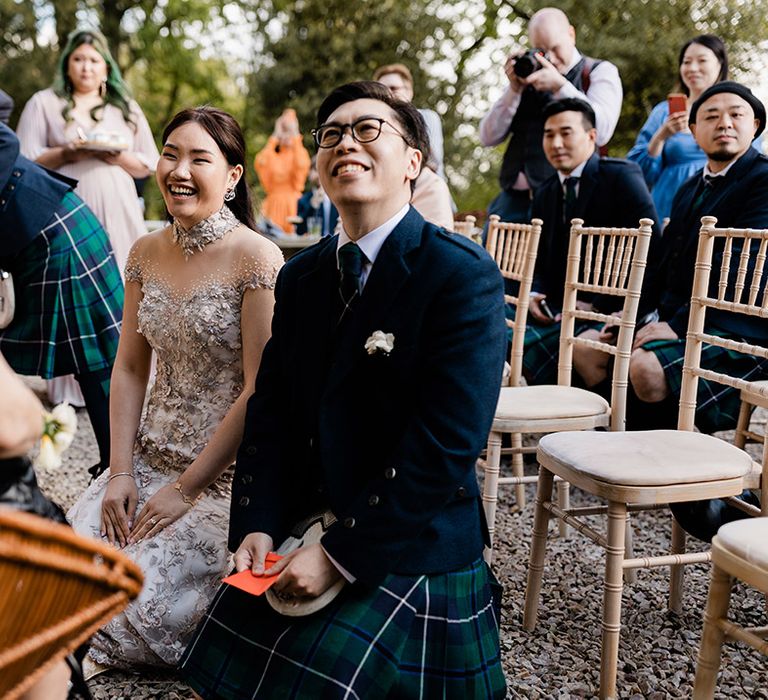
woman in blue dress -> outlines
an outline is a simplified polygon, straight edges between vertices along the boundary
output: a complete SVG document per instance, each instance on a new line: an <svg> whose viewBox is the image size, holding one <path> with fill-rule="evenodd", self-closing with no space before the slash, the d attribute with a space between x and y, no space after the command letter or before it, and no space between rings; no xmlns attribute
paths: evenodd
<svg viewBox="0 0 768 700"><path fill-rule="evenodd" d="M694 37L682 47L679 57L679 77L680 89L687 97L686 109L670 114L667 100L656 105L639 134L635 144L626 157L639 164L650 189L658 215L662 221L670 215L672 201L680 185L706 164L706 157L695 141L688 127L688 112L692 103L711 85L728 78L728 61L726 47L719 37L709 34Z"/></svg>

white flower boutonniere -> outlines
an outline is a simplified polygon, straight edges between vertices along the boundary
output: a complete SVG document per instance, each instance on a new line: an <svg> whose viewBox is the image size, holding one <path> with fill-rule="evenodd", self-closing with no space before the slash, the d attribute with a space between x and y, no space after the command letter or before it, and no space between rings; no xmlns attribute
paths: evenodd
<svg viewBox="0 0 768 700"><path fill-rule="evenodd" d="M73 408L66 402L55 407L51 413L44 413L44 425L43 434L41 438L39 454L34 465L44 469L55 469L61 465L61 455L72 443L77 427L77 417Z"/></svg>
<svg viewBox="0 0 768 700"><path fill-rule="evenodd" d="M388 356L392 351L394 346L394 335L391 333L385 333L381 330L377 330L365 341L365 349L370 356L379 353L381 353Z"/></svg>

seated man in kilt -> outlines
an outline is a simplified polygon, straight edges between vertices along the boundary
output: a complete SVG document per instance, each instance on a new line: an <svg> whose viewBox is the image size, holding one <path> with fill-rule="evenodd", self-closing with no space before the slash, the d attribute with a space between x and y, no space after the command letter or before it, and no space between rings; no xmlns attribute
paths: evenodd
<svg viewBox="0 0 768 700"><path fill-rule="evenodd" d="M637 227L640 219L646 217L656 222L655 207L639 166L626 160L611 158L600 158L595 149L596 140L595 113L588 102L575 98L566 98L550 102L543 112L544 123L543 152L556 172L537 189L532 205L532 216L544 220L532 289L528 323L525 336L523 365L525 377L529 384L556 384L561 324L560 324L571 224L573 218L583 219L588 226ZM606 313L615 310L598 297L591 304ZM589 323L579 322L576 329L577 334L589 328ZM580 299L578 305L587 303Z"/></svg>
<svg viewBox="0 0 768 700"><path fill-rule="evenodd" d="M291 259L278 276L272 337L265 349L253 396L250 400L233 485L229 544L238 570L265 574L264 561L297 524L324 510L335 518L318 542L301 546L265 572L279 575L266 600L223 585L181 662L188 683L204 698L504 698L505 684L499 652L498 613L482 552L487 536L475 473L475 461L486 440L497 401L505 354L502 279L492 259L477 245L428 223L409 205L411 187L427 157L425 122L416 110L378 83L360 82L336 88L319 107L316 136L320 181L340 212L344 229ZM317 607L341 583L341 590L330 603L303 617L291 616Z"/></svg>
<svg viewBox="0 0 768 700"><path fill-rule="evenodd" d="M717 217L719 227L768 228L768 158L749 146L764 129L766 117L764 105L745 87L730 80L712 85L692 106L689 117L691 132L708 158L707 165L681 186L673 202L670 222L666 228L654 263L649 265L643 292L643 304L658 308L659 321L646 326L637 332L630 368L630 380L634 395L628 420L632 429L676 426L688 318L701 217L708 215ZM740 402L738 390L699 379L696 416L696 426L704 432L732 429L736 424ZM751 380L768 375L768 360L704 344L700 366ZM704 332L761 345L768 343L768 322L753 317L726 315L711 309ZM723 248L716 248L712 268L719 269ZM712 285L719 279L713 274Z"/></svg>
<svg viewBox="0 0 768 700"><path fill-rule="evenodd" d="M82 391L98 445L100 461L89 470L95 477L109 464L109 396L110 376L116 354L122 317L123 285L107 234L93 213L74 191L76 181L49 171L19 155L19 143L14 131L0 122L0 269L12 273L15 296L15 311L12 322L0 332L0 351L16 373L52 378L74 373Z"/></svg>

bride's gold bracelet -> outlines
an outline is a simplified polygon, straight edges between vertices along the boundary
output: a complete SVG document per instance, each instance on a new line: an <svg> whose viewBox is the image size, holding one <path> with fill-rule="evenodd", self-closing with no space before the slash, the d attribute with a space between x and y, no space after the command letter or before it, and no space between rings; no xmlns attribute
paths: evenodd
<svg viewBox="0 0 768 700"><path fill-rule="evenodd" d="M178 491L181 497L185 504L192 506L196 504L200 497L200 496L194 499L191 498L183 492L181 483L178 481L173 484L173 488Z"/></svg>

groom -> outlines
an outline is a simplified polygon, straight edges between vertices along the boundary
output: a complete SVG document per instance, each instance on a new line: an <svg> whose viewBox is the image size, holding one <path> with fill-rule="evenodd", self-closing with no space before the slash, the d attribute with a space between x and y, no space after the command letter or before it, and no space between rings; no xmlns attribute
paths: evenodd
<svg viewBox="0 0 768 700"><path fill-rule="evenodd" d="M497 401L505 354L502 279L492 259L474 243L427 223L409 204L412 185L429 153L424 121L411 104L396 100L381 83L359 82L336 88L320 106L315 134L320 181L341 215L343 230L288 261L278 278L272 337L266 348L248 411L233 484L229 545L238 570L262 575L265 555L278 547L294 524L329 508L336 518L319 543L304 545L266 572L280 574L273 588L283 600L310 601L344 580L342 593L320 611L305 617L288 617L275 613L264 601L225 585L221 588L182 663L189 684L205 698L296 697L414 697L503 698L505 686L499 654L498 625L482 550L487 537L475 472L475 461L486 440Z"/></svg>

